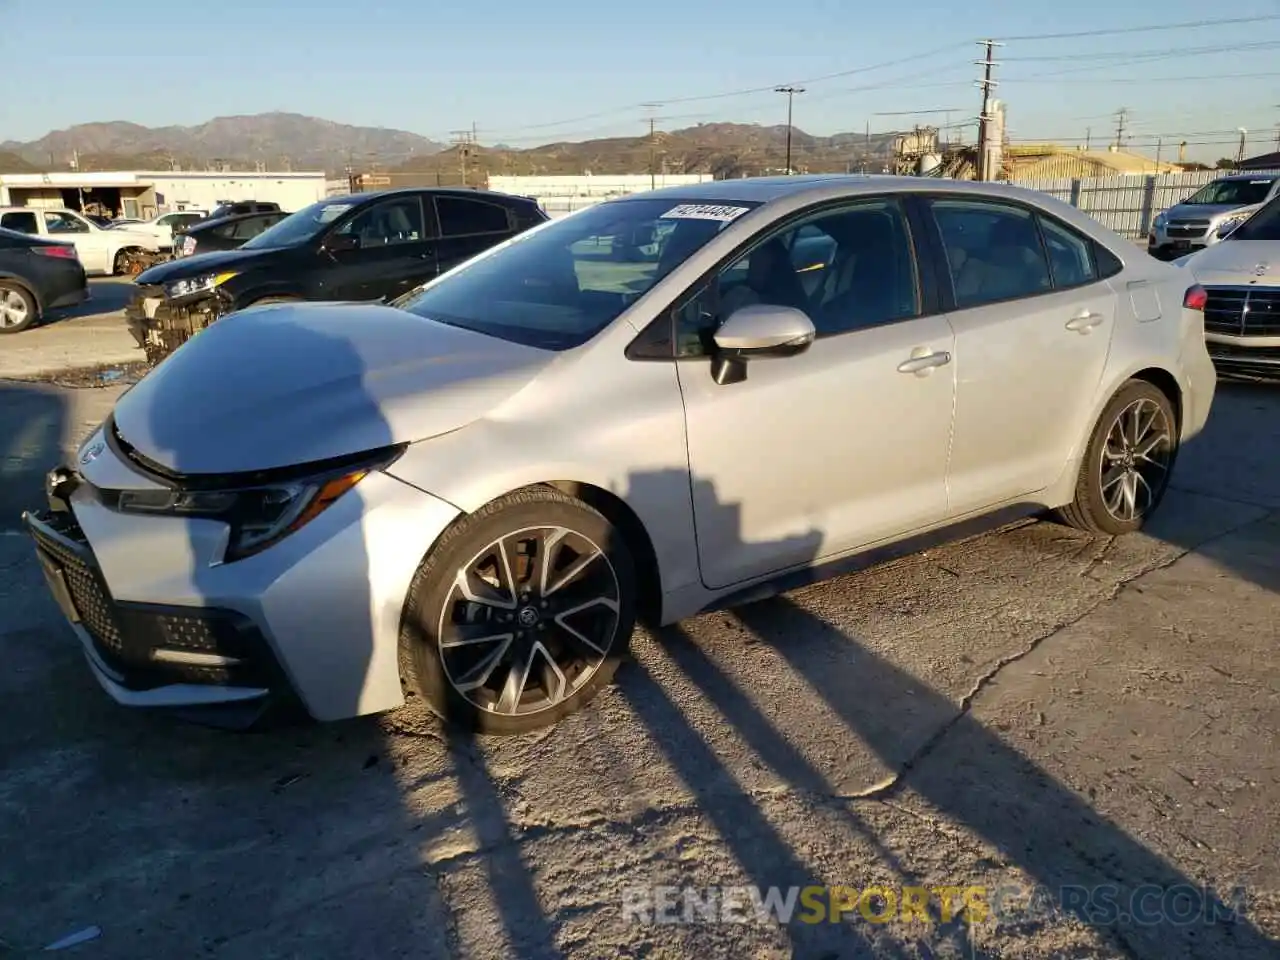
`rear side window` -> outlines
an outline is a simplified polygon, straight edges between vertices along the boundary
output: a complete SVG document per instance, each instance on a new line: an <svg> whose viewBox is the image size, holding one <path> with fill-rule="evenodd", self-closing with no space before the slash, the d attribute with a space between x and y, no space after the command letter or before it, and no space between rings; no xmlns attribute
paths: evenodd
<svg viewBox="0 0 1280 960"><path fill-rule="evenodd" d="M943 244L957 308L964 308L1037 295L1053 289L1050 270L1033 213L1022 208L993 202L968 200L934 200L930 204Z"/></svg>
<svg viewBox="0 0 1280 960"><path fill-rule="evenodd" d="M32 211L15 211L3 214L0 218L0 227L31 235L38 234L38 223L36 213Z"/></svg>
<svg viewBox="0 0 1280 960"><path fill-rule="evenodd" d="M441 236L446 237L506 233L511 229L508 212L505 207L484 201L458 197L436 197Z"/></svg>
<svg viewBox="0 0 1280 960"><path fill-rule="evenodd" d="M1050 264L1054 288L1063 289L1089 284L1097 279L1091 248L1092 242L1064 226L1048 218L1040 216L1040 224Z"/></svg>

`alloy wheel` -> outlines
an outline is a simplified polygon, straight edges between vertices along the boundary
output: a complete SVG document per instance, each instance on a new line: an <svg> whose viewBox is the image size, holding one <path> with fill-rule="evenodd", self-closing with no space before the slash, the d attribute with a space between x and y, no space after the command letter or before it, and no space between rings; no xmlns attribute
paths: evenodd
<svg viewBox="0 0 1280 960"><path fill-rule="evenodd" d="M560 525L517 530L490 543L457 572L443 606L438 633L441 661L452 687L479 709L505 715L527 715L556 707L586 684L605 661L617 635L620 617L621 592L617 573L602 548L581 534Z"/></svg>
<svg viewBox="0 0 1280 960"><path fill-rule="evenodd" d="M1100 484L1104 507L1115 520L1126 523L1142 518L1156 505L1167 486L1174 448L1171 423L1163 406L1146 397L1134 401L1120 411L1110 427L1102 450L1100 466Z"/></svg>
<svg viewBox="0 0 1280 960"><path fill-rule="evenodd" d="M0 327L19 327L26 323L29 317L29 310L25 298L18 292L11 290L0 290Z"/></svg>

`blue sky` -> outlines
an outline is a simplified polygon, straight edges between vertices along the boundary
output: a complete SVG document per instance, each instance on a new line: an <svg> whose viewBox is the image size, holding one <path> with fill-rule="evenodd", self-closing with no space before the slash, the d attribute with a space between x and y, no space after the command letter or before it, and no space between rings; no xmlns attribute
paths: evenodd
<svg viewBox="0 0 1280 960"><path fill-rule="evenodd" d="M866 5L844 0L737 1L658 0L612 7L597 0L489 0L473 4L393 0L340 4L330 0L223 0L194 4L169 0L0 0L0 41L5 63L0 139L30 139L79 122L120 119L151 125L198 123L219 115L285 110L348 123L395 127L438 138L475 123L483 142L529 146L553 140L640 133L645 102L661 102L659 126L672 129L705 121L784 122L785 100L769 90L710 99L687 99L802 81L808 91L795 99L795 124L812 133L909 127L912 122L960 122L977 113L977 37L1013 38L1210 19L1280 15L1278 0L1244 0L1224 6L1186 0L1078 0L1073 4L915 2ZM1114 111L1127 106L1132 147L1153 154L1157 137L1188 142L1188 157L1235 155L1236 128L1247 127L1250 153L1274 147L1280 112L1280 19L1262 22L1079 38L1007 40L997 72L1014 139L1090 137L1095 146L1114 136ZM878 114L951 108L955 113L885 116Z"/></svg>

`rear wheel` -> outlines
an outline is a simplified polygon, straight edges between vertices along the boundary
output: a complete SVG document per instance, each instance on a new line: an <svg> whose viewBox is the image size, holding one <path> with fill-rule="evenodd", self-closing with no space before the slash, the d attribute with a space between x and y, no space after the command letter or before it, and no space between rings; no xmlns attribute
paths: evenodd
<svg viewBox="0 0 1280 960"><path fill-rule="evenodd" d="M546 726L579 709L610 681L624 656L635 621L636 580L632 558L618 531L602 514L555 489L535 486L492 502L448 531L420 567L409 593L400 639L401 674L409 695L416 695L445 720L484 733L513 734Z"/></svg>
<svg viewBox="0 0 1280 960"><path fill-rule="evenodd" d="M1176 416L1170 398L1149 382L1134 380L1125 384L1105 407L1091 437L1077 483L1075 500L1057 513L1068 524L1094 534L1119 535L1140 529L1162 502L1168 486L1178 446Z"/></svg>
<svg viewBox="0 0 1280 960"><path fill-rule="evenodd" d="M0 281L0 334L17 333L30 327L36 322L38 311L34 298L27 290L11 282Z"/></svg>

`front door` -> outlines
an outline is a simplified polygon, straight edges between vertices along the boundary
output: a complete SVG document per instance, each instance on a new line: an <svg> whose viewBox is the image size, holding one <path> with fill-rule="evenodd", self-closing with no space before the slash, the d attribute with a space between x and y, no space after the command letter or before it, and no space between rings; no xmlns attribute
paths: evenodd
<svg viewBox="0 0 1280 960"><path fill-rule="evenodd" d="M319 300L372 300L397 296L436 275L437 250L431 222L425 217L421 196L412 194L387 199L364 208L337 225L326 240L326 248L318 255L333 262L322 264L316 285ZM355 245L347 248L330 247L331 237Z"/></svg>
<svg viewBox="0 0 1280 960"><path fill-rule="evenodd" d="M1090 427L1079 418L1091 409L1108 356L1115 319L1115 293L1098 271L1091 241L1060 222L1017 205L966 199L938 199L929 203L947 258L942 270L951 276L955 308L948 315L955 332L958 379L953 445L948 479L953 514L961 515L1039 492L1059 478L1073 451Z"/></svg>
<svg viewBox="0 0 1280 960"><path fill-rule="evenodd" d="M954 394L953 332L944 316L922 311L914 248L904 213L895 199L871 199L793 222L758 243L679 310L677 349L685 359L705 353L706 333L741 305L768 303L803 308L814 322L819 338L803 355L750 362L745 382L715 384L706 361L683 359L677 364L684 402L699 561L705 585L720 588L832 557L934 524L947 514L945 472ZM822 236L829 240L819 261L808 255Z"/></svg>
<svg viewBox="0 0 1280 960"><path fill-rule="evenodd" d="M513 235L514 231L510 213L506 207L477 198L442 194L436 196L434 202L438 217L441 237L439 254L440 272L445 272Z"/></svg>
<svg viewBox="0 0 1280 960"><path fill-rule="evenodd" d="M51 210L42 212L45 230L50 238L75 245L79 259L88 273L111 272L110 256L112 251L103 231L93 230L87 222L70 211L62 210Z"/></svg>

